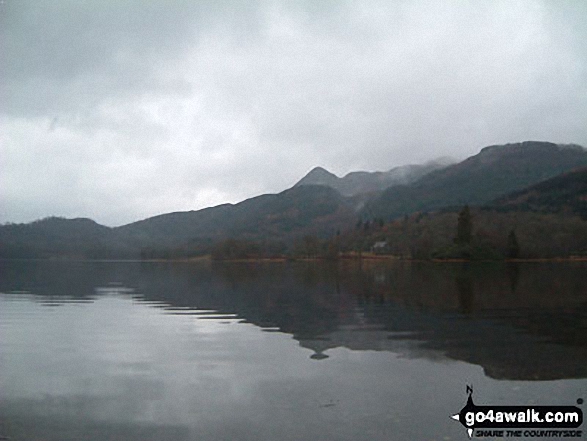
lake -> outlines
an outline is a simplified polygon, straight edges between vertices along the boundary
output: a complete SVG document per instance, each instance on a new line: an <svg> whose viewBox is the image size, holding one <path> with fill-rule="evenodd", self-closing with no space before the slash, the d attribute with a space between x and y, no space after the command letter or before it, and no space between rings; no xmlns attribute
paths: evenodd
<svg viewBox="0 0 587 441"><path fill-rule="evenodd" d="M449 417L465 406L467 385L472 385L476 404L515 405L575 405L587 393L587 263L432 263L398 262L189 263L0 261L0 440L178 440L467 440L465 428Z"/></svg>

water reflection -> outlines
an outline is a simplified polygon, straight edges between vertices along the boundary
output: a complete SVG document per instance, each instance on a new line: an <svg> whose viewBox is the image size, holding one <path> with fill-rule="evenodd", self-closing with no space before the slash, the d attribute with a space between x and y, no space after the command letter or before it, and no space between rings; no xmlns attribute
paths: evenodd
<svg viewBox="0 0 587 441"><path fill-rule="evenodd" d="M268 331L278 331L293 336L303 348L311 349L313 361L326 359L333 348L343 347L356 351L388 351L411 358L460 360L482 366L487 376L498 379L539 380L587 377L587 280L584 276L586 265L579 263L509 264L456 264L345 262L338 264L299 263L239 264L120 263L2 262L1 293L34 293L34 299L46 306L57 306L66 302L91 302L107 293L130 296L134 301L165 310L168 314L189 315L231 323L236 321L253 324Z"/></svg>
<svg viewBox="0 0 587 441"><path fill-rule="evenodd" d="M499 404L570 404L586 385L586 284L583 265L436 265L412 263L268 264L191 264L111 262L0 262L0 435L14 440L159 440L350 440L462 439L462 428L447 416L462 407L465 383L473 383L483 401Z"/></svg>

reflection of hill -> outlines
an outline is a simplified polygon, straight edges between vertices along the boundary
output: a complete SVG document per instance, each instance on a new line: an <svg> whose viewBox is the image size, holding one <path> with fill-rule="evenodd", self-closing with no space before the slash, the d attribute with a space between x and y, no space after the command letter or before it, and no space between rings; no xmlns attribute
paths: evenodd
<svg viewBox="0 0 587 441"><path fill-rule="evenodd" d="M406 316L405 311L391 311L385 314L385 324L377 326L367 325L340 328L322 340L301 340L302 346L312 349L317 353L323 353L333 347L346 347L352 350L367 350L390 351L409 358L422 357L432 359L454 359L482 366L488 376L498 379L521 380L545 380L565 378L583 378L587 376L585 345L575 345L565 341L551 341L518 329L510 324L507 319L481 319L472 321L465 318L457 318L450 316L438 317L416 314Z"/></svg>
<svg viewBox="0 0 587 441"><path fill-rule="evenodd" d="M96 287L121 286L132 288L138 301L154 302L171 310L180 307L189 309L212 310L222 314L235 314L238 318L266 329L291 334L304 347L312 349L316 360L328 356L328 348L341 347L357 350L391 351L406 357L447 358L481 365L489 376L501 379L537 380L587 377L587 280L583 278L585 264L533 264L510 266L503 264L470 264L364 263L344 262L338 265L310 264L219 264L2 262L1 267L0 292L28 291L54 303L64 296L90 299L97 295Z"/></svg>
<svg viewBox="0 0 587 441"><path fill-rule="evenodd" d="M526 265L457 264L453 265L408 264L404 265L375 265L363 271L371 275L369 279L378 281L379 289L372 289L363 309L367 323L379 323L390 335L388 349L409 356L430 356L432 352L454 359L481 365L489 376L500 379L534 379L581 378L587 376L587 333L585 327L587 315L587 283L581 275L585 265L554 264ZM362 337L349 339L344 345L354 349L361 349L355 345ZM407 350L398 350L397 339L402 347L407 339L412 344ZM388 292L385 305L381 307L381 292ZM373 343L369 349L377 349ZM364 350L370 344L363 344Z"/></svg>

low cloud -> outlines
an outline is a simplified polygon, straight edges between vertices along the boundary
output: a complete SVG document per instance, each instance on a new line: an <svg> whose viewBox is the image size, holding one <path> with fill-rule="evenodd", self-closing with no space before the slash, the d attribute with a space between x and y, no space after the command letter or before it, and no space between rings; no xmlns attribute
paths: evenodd
<svg viewBox="0 0 587 441"><path fill-rule="evenodd" d="M50 215L90 217L106 225L118 225L165 212L195 209L285 189L318 164L340 175L356 169L381 170L447 155L463 159L486 145L532 139L587 144L587 5L572 3L531 1L472 4L460 2L296 2L292 4L277 1L227 2L35 2L7 0L0 6L0 122L3 128L0 138L0 222L23 222Z"/></svg>

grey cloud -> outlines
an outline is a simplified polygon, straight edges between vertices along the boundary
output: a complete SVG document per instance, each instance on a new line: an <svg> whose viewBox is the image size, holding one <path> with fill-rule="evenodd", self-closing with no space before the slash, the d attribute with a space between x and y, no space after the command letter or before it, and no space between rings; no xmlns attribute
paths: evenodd
<svg viewBox="0 0 587 441"><path fill-rule="evenodd" d="M132 0L99 2L66 0L56 2L50 1L6 0L0 9L0 52L3 58L1 73L4 84L2 88L2 112L23 116L38 116L48 112L75 111L79 108L92 108L108 97L130 96L146 91L158 90L167 92L185 89L185 83L176 84L158 77L158 68L175 59L197 43L202 32L225 26L243 16L254 17L255 11L238 5L237 1L203 2L177 1L173 2ZM237 31L239 26L231 26L232 31Z"/></svg>
<svg viewBox="0 0 587 441"><path fill-rule="evenodd" d="M320 164L340 175L356 169L379 170L447 155L461 158L475 153L485 145L534 139L587 144L587 7L583 2L501 1L471 3L410 1L337 2L228 1L122 2L33 2L8 0L0 7L1 147L3 162L10 172L0 175L0 196L3 201L0 221L25 221L48 215L89 216L108 224L118 224L167 211L191 209L239 200L265 192L277 192L293 184L312 167Z"/></svg>

